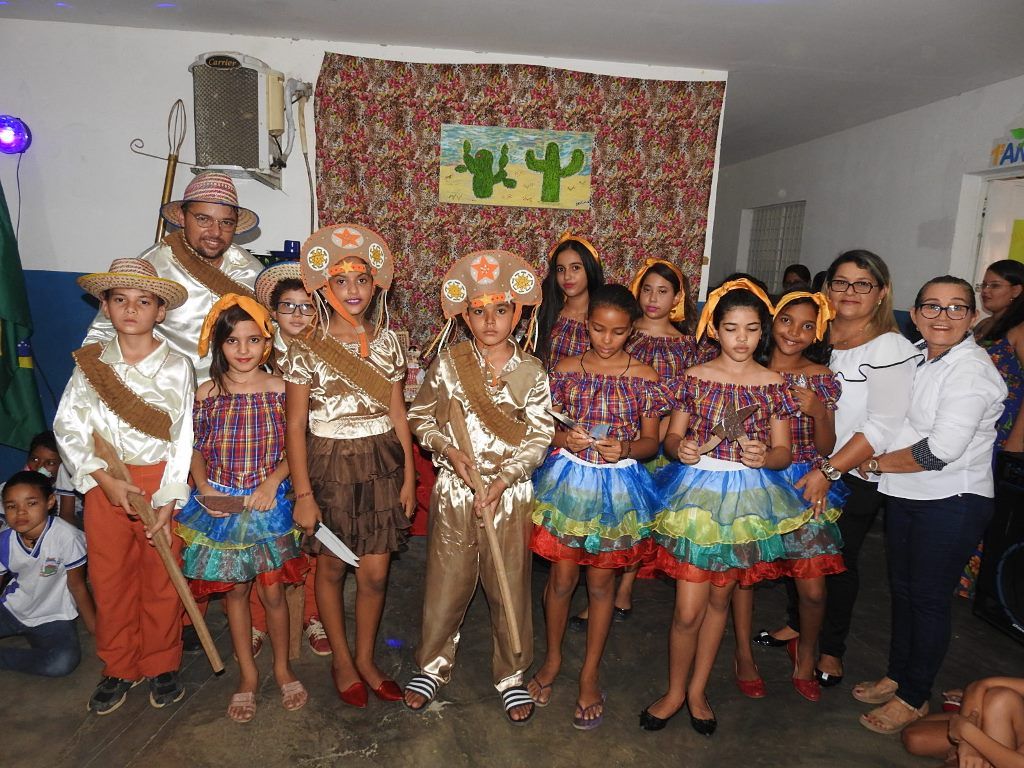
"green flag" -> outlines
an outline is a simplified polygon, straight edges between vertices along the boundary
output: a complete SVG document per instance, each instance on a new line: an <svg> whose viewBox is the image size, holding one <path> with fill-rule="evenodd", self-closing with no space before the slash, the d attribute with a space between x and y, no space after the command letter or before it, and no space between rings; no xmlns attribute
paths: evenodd
<svg viewBox="0 0 1024 768"><path fill-rule="evenodd" d="M16 239L2 186L0 184L0 443L27 451L32 437L45 429L40 396L36 385L28 340L32 333L32 324L22 268Z"/></svg>

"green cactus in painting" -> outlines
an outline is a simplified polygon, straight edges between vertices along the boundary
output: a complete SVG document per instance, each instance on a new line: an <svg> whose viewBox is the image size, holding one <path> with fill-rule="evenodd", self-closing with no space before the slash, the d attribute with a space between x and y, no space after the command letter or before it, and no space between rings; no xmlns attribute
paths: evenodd
<svg viewBox="0 0 1024 768"><path fill-rule="evenodd" d="M543 174L541 197L541 202L558 203L560 198L560 189L561 179L576 174L582 169L585 158L584 152L580 149L574 149L568 164L562 169L559 145L555 142L549 142L546 147L543 161L538 161L532 149L526 151L525 162L528 169Z"/></svg>
<svg viewBox="0 0 1024 768"><path fill-rule="evenodd" d="M505 169L509 161L508 144L503 144L500 153L497 172L493 172L493 153L486 149L480 149L473 155L471 149L471 144L470 140L464 140L464 163L456 166L455 170L458 174L468 172L472 174L472 185L474 196L478 198L488 198L493 195L494 187L499 183L510 189L515 188L517 183L515 179L509 178Z"/></svg>

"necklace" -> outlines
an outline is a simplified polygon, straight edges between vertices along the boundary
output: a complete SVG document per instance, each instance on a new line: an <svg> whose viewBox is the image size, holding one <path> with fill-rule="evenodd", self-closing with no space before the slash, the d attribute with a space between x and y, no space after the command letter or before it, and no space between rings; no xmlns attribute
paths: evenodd
<svg viewBox="0 0 1024 768"><path fill-rule="evenodd" d="M851 334L842 338L832 338L832 345L837 348L846 348L850 342L861 336L867 331L868 325L866 324L858 330Z"/></svg>

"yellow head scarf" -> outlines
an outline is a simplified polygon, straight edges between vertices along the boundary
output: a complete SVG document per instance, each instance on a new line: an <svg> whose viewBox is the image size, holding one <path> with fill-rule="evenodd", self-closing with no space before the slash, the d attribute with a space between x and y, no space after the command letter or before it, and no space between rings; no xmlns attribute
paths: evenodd
<svg viewBox="0 0 1024 768"><path fill-rule="evenodd" d="M699 340L706 329L710 338L715 339L717 335L711 321L715 308L722 297L729 292L735 290L746 290L756 295L768 308L769 313L773 313L774 308L771 301L761 288L746 278L742 278L729 281L710 293L701 314L695 336Z"/></svg>
<svg viewBox="0 0 1024 768"><path fill-rule="evenodd" d="M549 260L553 257L556 250L565 242L570 240L578 242L584 246L599 265L603 264L597 250L591 242L585 238L572 232L567 230L562 234L557 242L550 248L548 256Z"/></svg>
<svg viewBox="0 0 1024 768"><path fill-rule="evenodd" d="M264 338L272 338L274 330L268 310L256 300L235 294L226 294L215 303L206 317L202 327L198 348L199 358L205 357L209 351L210 340L215 323L221 314L228 309L236 305L242 308L259 327ZM260 364L266 362L273 348L273 344L268 344L261 359Z"/></svg>
<svg viewBox="0 0 1024 768"><path fill-rule="evenodd" d="M818 308L815 331L815 337L818 342L822 340L828 328L828 324L836 315L836 310L828 298L822 293L813 293L802 291L794 291L784 296L775 307L772 313L774 318L787 304L800 299L808 298L814 301Z"/></svg>
<svg viewBox="0 0 1024 768"><path fill-rule="evenodd" d="M669 322L680 322L685 319L686 281L680 269L670 262L662 259L648 257L641 268L637 273L630 285L630 292L639 300L641 284L652 266L659 264L663 265L670 269L677 278L680 286L677 299L669 314Z"/></svg>

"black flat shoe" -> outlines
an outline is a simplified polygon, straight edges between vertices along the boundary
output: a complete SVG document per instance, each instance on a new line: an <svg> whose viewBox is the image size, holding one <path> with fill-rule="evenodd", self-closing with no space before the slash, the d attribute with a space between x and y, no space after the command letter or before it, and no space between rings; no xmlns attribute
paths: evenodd
<svg viewBox="0 0 1024 768"><path fill-rule="evenodd" d="M685 704L678 709L666 718L660 718L650 713L647 707L640 713L639 720L640 728L647 731L658 731L664 729L668 723L685 705Z"/></svg>
<svg viewBox="0 0 1024 768"><path fill-rule="evenodd" d="M588 620L589 619L574 615L568 619L568 630L575 632L584 632L587 630Z"/></svg>
<svg viewBox="0 0 1024 768"><path fill-rule="evenodd" d="M629 620L632 612L632 608L623 608L615 607L613 611L613 621L620 623Z"/></svg>
<svg viewBox="0 0 1024 768"><path fill-rule="evenodd" d="M821 687L826 688L838 686L842 683L843 675L833 675L823 671L816 667L814 670L814 675Z"/></svg>
<svg viewBox="0 0 1024 768"><path fill-rule="evenodd" d="M716 730L718 724L712 709L712 717L709 719L702 719L695 717L691 710L689 713L691 726L698 734L706 736L711 736Z"/></svg>
<svg viewBox="0 0 1024 768"><path fill-rule="evenodd" d="M790 640L781 640L775 637L766 629L762 629L752 640L753 643L767 647L778 648L785 647Z"/></svg>

